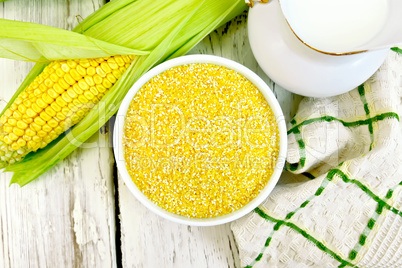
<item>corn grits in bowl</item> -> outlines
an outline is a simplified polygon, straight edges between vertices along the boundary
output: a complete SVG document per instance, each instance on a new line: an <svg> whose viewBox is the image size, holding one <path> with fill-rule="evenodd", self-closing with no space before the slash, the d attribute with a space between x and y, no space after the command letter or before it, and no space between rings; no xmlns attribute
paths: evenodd
<svg viewBox="0 0 402 268"><path fill-rule="evenodd" d="M280 107L267 85L255 74L240 64L220 57L201 55L190 55L168 61L154 68L137 81L124 100L117 116L114 139L115 156L119 170L126 184L134 195L146 206L161 216L180 223L195 225L216 225L234 220L249 212L261 203L272 190L280 176L286 152L286 127Z"/></svg>

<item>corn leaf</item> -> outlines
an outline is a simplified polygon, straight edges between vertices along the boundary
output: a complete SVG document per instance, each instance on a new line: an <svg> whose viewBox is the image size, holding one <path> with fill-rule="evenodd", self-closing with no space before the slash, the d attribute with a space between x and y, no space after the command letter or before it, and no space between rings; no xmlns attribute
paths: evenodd
<svg viewBox="0 0 402 268"><path fill-rule="evenodd" d="M151 1L137 0L114 0L90 16L73 30L88 36L107 42L113 42L115 45L138 49L142 51L150 50L150 55L139 55L130 67L111 89L86 117L62 136L38 152L29 154L23 161L7 167L6 171L15 172L10 183L17 183L22 186L35 179L67 156L75 149L80 146L114 115L127 92L138 78L151 68L167 59L185 54L204 37L218 26L228 21L245 10L246 6L243 0L227 0L223 1L209 0L198 1L188 0L155 0ZM120 21L120 26L109 19L117 14L121 17L126 14L132 14L123 18L131 21ZM142 18L134 23L129 19L131 15ZM154 27L148 28L144 33L143 26L151 23ZM40 66L36 65L32 72L39 70ZM162 21L169 22L163 25ZM113 29L114 25L118 29Z"/></svg>
<svg viewBox="0 0 402 268"><path fill-rule="evenodd" d="M149 51L143 51L117 45L111 43L78 33L57 28L39 24L26 22L15 21L4 19L0 19L0 57L7 58L15 60L32 61L38 62L43 61L51 61L61 59L69 59L86 58L101 57L113 55L123 55L127 54L144 55L149 54Z"/></svg>

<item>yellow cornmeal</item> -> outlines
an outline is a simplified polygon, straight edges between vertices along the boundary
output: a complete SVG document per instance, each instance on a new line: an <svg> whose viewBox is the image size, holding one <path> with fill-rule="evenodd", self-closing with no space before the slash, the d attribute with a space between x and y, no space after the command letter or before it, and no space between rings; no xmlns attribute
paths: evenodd
<svg viewBox="0 0 402 268"><path fill-rule="evenodd" d="M124 130L124 152L127 168L132 179L139 189L152 201L164 209L177 214L195 218L213 217L230 213L244 206L257 196L267 183L275 167L279 149L279 135L276 121L272 111L260 91L249 81L237 72L223 67L210 64L191 64L172 68L153 78L140 89L133 99L128 110Z"/></svg>

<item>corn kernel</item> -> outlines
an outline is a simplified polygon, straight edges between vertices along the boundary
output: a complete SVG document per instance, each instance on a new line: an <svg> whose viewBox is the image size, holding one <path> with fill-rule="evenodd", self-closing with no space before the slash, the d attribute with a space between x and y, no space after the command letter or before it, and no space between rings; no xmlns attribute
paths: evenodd
<svg viewBox="0 0 402 268"><path fill-rule="evenodd" d="M41 137L38 135L36 137L35 135L32 139L32 141L35 141L33 142L38 143L42 141ZM34 146L36 146L35 144Z"/></svg>
<svg viewBox="0 0 402 268"><path fill-rule="evenodd" d="M54 89L49 89L48 92L47 92L50 97L54 99L58 97L60 95L53 90Z"/></svg>
<svg viewBox="0 0 402 268"><path fill-rule="evenodd" d="M32 141L28 141L27 143L27 147L32 149L33 148L36 146L36 142L35 142L31 140Z"/></svg>
<svg viewBox="0 0 402 268"><path fill-rule="evenodd" d="M30 129L36 132L37 131L41 130L41 125L38 124L34 122L30 124Z"/></svg>
<svg viewBox="0 0 402 268"><path fill-rule="evenodd" d="M74 124L80 121L80 119L77 114L74 114L71 116L72 124Z"/></svg>
<svg viewBox="0 0 402 268"><path fill-rule="evenodd" d="M35 80L34 80L31 85L33 90L39 87L39 83Z"/></svg>
<svg viewBox="0 0 402 268"><path fill-rule="evenodd" d="M91 66L92 67L89 67L86 71L87 75L90 76L94 76L96 73L96 69L95 68Z"/></svg>
<svg viewBox="0 0 402 268"><path fill-rule="evenodd" d="M78 70L72 69L70 72L70 74L75 81L77 81L81 79L83 77L76 71Z"/></svg>
<svg viewBox="0 0 402 268"><path fill-rule="evenodd" d="M43 139L45 143L45 146L42 147L44 147L53 140L52 139L50 136L45 136Z"/></svg>
<svg viewBox="0 0 402 268"><path fill-rule="evenodd" d="M56 115L56 111L51 108L52 107L47 107L45 110L46 114L51 117L54 117Z"/></svg>
<svg viewBox="0 0 402 268"><path fill-rule="evenodd" d="M17 144L21 147L20 148L25 146L26 145L26 141L22 138L20 138L17 140Z"/></svg>
<svg viewBox="0 0 402 268"><path fill-rule="evenodd" d="M58 122L54 119L52 119L47 122L47 123L50 127L54 128L58 126Z"/></svg>
<svg viewBox="0 0 402 268"><path fill-rule="evenodd" d="M88 60L87 59L83 59L79 61L79 63L82 67L87 68L91 65L90 64Z"/></svg>
<svg viewBox="0 0 402 268"><path fill-rule="evenodd" d="M74 60L67 60L67 64L70 69L72 69L76 68L77 64Z"/></svg>
<svg viewBox="0 0 402 268"><path fill-rule="evenodd" d="M12 112L13 111L17 110L18 106L16 103L14 103L10 106L9 110L10 108Z"/></svg>
<svg viewBox="0 0 402 268"><path fill-rule="evenodd" d="M90 101L82 95L80 95L79 94L78 99L81 103L86 103Z"/></svg>
<svg viewBox="0 0 402 268"><path fill-rule="evenodd" d="M95 88L97 87L91 87L89 91L94 95L96 96L100 94L99 93L97 89Z"/></svg>
<svg viewBox="0 0 402 268"><path fill-rule="evenodd" d="M60 126L58 126L54 128L55 133L58 135L59 135L64 132L64 129Z"/></svg>
<svg viewBox="0 0 402 268"><path fill-rule="evenodd" d="M47 103L43 100L42 99L38 99L36 102L37 105L42 109L47 107Z"/></svg>
<svg viewBox="0 0 402 268"><path fill-rule="evenodd" d="M58 81L58 85L65 90L69 88L69 85L64 78L66 76L67 74L63 76L63 78L62 78ZM60 92L59 94L61 94Z"/></svg>
<svg viewBox="0 0 402 268"><path fill-rule="evenodd" d="M68 92L64 92L61 96L63 100L67 103L71 102L72 100L68 94L66 93Z"/></svg>
<svg viewBox="0 0 402 268"><path fill-rule="evenodd" d="M21 129L25 129L28 128L28 124L26 124L26 123L22 121L18 121L17 123L17 127Z"/></svg>
<svg viewBox="0 0 402 268"><path fill-rule="evenodd" d="M84 78L86 83L90 86L94 86L95 84L95 83L92 77L88 76L85 76Z"/></svg>
<svg viewBox="0 0 402 268"><path fill-rule="evenodd" d="M48 132L52 131L52 129L49 125L45 124L42 128L43 131L47 133L50 133Z"/></svg>
<svg viewBox="0 0 402 268"><path fill-rule="evenodd" d="M42 107L41 109L36 103L33 103L32 106L31 106L34 113L38 113L42 111ZM27 113L29 109L30 110L29 108L27 111Z"/></svg>
<svg viewBox="0 0 402 268"><path fill-rule="evenodd" d="M14 103L18 105L22 103L22 101L21 97L17 97L14 102Z"/></svg>
<svg viewBox="0 0 402 268"><path fill-rule="evenodd" d="M61 107L65 107L67 104L62 97L61 95L60 98L59 96L56 100L56 103Z"/></svg>
<svg viewBox="0 0 402 268"><path fill-rule="evenodd" d="M85 76L87 72L85 68L80 65L78 65L76 71L77 69L77 71L81 77L84 77Z"/></svg>
<svg viewBox="0 0 402 268"><path fill-rule="evenodd" d="M63 69L57 69L55 73L56 73L56 74L59 78L64 77L65 73ZM65 71L68 72L68 71L69 70Z"/></svg>
<svg viewBox="0 0 402 268"><path fill-rule="evenodd" d="M37 125L41 126L45 125L46 122L40 117L36 117L34 120L34 121ZM39 114L41 115L44 113Z"/></svg>
<svg viewBox="0 0 402 268"><path fill-rule="evenodd" d="M91 92L88 91L84 92L85 99L86 97L90 102L93 98L94 99L95 96L91 93Z"/></svg>
<svg viewBox="0 0 402 268"><path fill-rule="evenodd" d="M51 74L49 79L53 82L52 86L55 84L53 83L57 83L59 79L59 75L58 77L57 73L53 73L52 76Z"/></svg>
<svg viewBox="0 0 402 268"><path fill-rule="evenodd" d="M110 83L114 84L115 83L117 79L115 78L113 74L109 74L105 77L109 80Z"/></svg>
<svg viewBox="0 0 402 268"><path fill-rule="evenodd" d="M112 83L108 82L110 81L105 79L102 84L104 87L108 89L112 87Z"/></svg>
<svg viewBox="0 0 402 268"><path fill-rule="evenodd" d="M43 101L48 104L50 104L54 102L54 99L49 96L48 94L44 93L42 96Z"/></svg>
<svg viewBox="0 0 402 268"><path fill-rule="evenodd" d="M70 74L66 74L64 77L64 80L70 85L72 85L76 82Z"/></svg>
<svg viewBox="0 0 402 268"><path fill-rule="evenodd" d="M7 121L7 117L4 115L2 116L1 116L0 120L0 124L4 125Z"/></svg>
<svg viewBox="0 0 402 268"><path fill-rule="evenodd" d="M76 113L78 117L83 118L85 115L85 111L81 109L82 110L78 110Z"/></svg>
<svg viewBox="0 0 402 268"><path fill-rule="evenodd" d="M101 77L105 77L106 76L106 72L100 67L96 67L96 73Z"/></svg>
<svg viewBox="0 0 402 268"><path fill-rule="evenodd" d="M92 67L95 67L99 65L97 61L94 59L90 59L89 62Z"/></svg>
<svg viewBox="0 0 402 268"><path fill-rule="evenodd" d="M125 63L122 57L120 56L116 56L115 59L116 62L120 67L125 65Z"/></svg>
<svg viewBox="0 0 402 268"><path fill-rule="evenodd" d="M87 83L86 83L84 79L80 80L78 83L79 87L83 90L87 90L89 87Z"/></svg>
<svg viewBox="0 0 402 268"><path fill-rule="evenodd" d="M77 98L77 93L76 95L75 91L71 88L67 90L67 93L72 99Z"/></svg>
<svg viewBox="0 0 402 268"><path fill-rule="evenodd" d="M102 63L104 60L104 58L95 58L95 61L98 63Z"/></svg>
<svg viewBox="0 0 402 268"><path fill-rule="evenodd" d="M103 82L103 78L99 75L97 74L93 76L94 81L96 85L98 85L102 83Z"/></svg>
<svg viewBox="0 0 402 268"><path fill-rule="evenodd" d="M127 70L127 67L126 69L124 65L123 67L120 67L119 70L122 74L123 73Z"/></svg>
<svg viewBox="0 0 402 268"><path fill-rule="evenodd" d="M7 109L4 114L6 117L10 117L12 114L13 113L11 109Z"/></svg>
<svg viewBox="0 0 402 268"><path fill-rule="evenodd" d="M40 113L40 119L41 117L44 121L48 121L52 118L44 111ZM37 123L36 120L35 122Z"/></svg>
<svg viewBox="0 0 402 268"><path fill-rule="evenodd" d="M60 86L61 85L57 83L57 85L56 83L53 87L53 91L54 89L55 93L60 94L64 92L64 89Z"/></svg>
<svg viewBox="0 0 402 268"><path fill-rule="evenodd" d="M114 69L118 69L119 67L115 60L113 58L109 58L107 62L109 66L112 70Z"/></svg>
<svg viewBox="0 0 402 268"><path fill-rule="evenodd" d="M48 88L44 83L41 83L39 86L39 91L40 89L41 93L46 91Z"/></svg>
<svg viewBox="0 0 402 268"><path fill-rule="evenodd" d="M16 126L17 122L17 120L13 118L8 119L8 122L7 123L12 126Z"/></svg>
<svg viewBox="0 0 402 268"><path fill-rule="evenodd" d="M7 136L11 139L9 140L15 141L19 138L18 137L16 134L12 133L11 133Z"/></svg>
<svg viewBox="0 0 402 268"><path fill-rule="evenodd" d="M4 139L3 139L6 144L11 144L13 141L7 136L5 136Z"/></svg>
<svg viewBox="0 0 402 268"><path fill-rule="evenodd" d="M38 87L37 89L35 89L33 93L35 97L36 96L40 96L42 93L42 92Z"/></svg>
<svg viewBox="0 0 402 268"><path fill-rule="evenodd" d="M112 73L115 78L118 79L122 76L122 72L121 74L120 70L116 69L118 70L113 70L113 72Z"/></svg>
<svg viewBox="0 0 402 268"><path fill-rule="evenodd" d="M13 143L11 146L12 150L16 151L20 149L22 147L17 144L19 143Z"/></svg>
<svg viewBox="0 0 402 268"><path fill-rule="evenodd" d="M125 63L130 63L131 61L130 57L126 55L123 55L122 58L123 59Z"/></svg>
<svg viewBox="0 0 402 268"><path fill-rule="evenodd" d="M42 130L41 130L39 131L38 131L37 135L42 138L46 136L47 136L47 132L46 132Z"/></svg>
<svg viewBox="0 0 402 268"><path fill-rule="evenodd" d="M20 104L18 107L19 112L23 114L25 114L27 109L25 105L24 104Z"/></svg>
<svg viewBox="0 0 402 268"><path fill-rule="evenodd" d="M69 117L65 119L64 124L65 122L65 127L69 128L73 123L72 119L70 118L72 117Z"/></svg>
<svg viewBox="0 0 402 268"><path fill-rule="evenodd" d="M30 137L32 137L36 135L36 132L29 128L25 130L25 134Z"/></svg>
<svg viewBox="0 0 402 268"><path fill-rule="evenodd" d="M54 84L54 82L49 78L45 80L44 83L47 88L51 88Z"/></svg>
<svg viewBox="0 0 402 268"><path fill-rule="evenodd" d="M13 131L13 127L11 126L4 126L3 129L5 133L11 133Z"/></svg>
<svg viewBox="0 0 402 268"><path fill-rule="evenodd" d="M33 118L29 117L26 115L24 115L22 121L27 124L29 125L29 124L33 122Z"/></svg>
<svg viewBox="0 0 402 268"><path fill-rule="evenodd" d="M106 74L111 72L111 68L110 68L108 63L106 62L102 62L100 66L101 68L105 73Z"/></svg>
<svg viewBox="0 0 402 268"><path fill-rule="evenodd" d="M78 111L79 107L77 107L74 103L70 103L68 106L68 108L69 108L71 112L76 113L74 112Z"/></svg>
<svg viewBox="0 0 402 268"><path fill-rule="evenodd" d="M74 91L78 96L83 93L83 90L80 88L78 83L77 83L75 84L74 84L72 88Z"/></svg>
<svg viewBox="0 0 402 268"><path fill-rule="evenodd" d="M66 116L70 116L72 113L71 109L68 107L64 107L62 110L62 114Z"/></svg>
<svg viewBox="0 0 402 268"><path fill-rule="evenodd" d="M56 118L61 121L65 119L67 117L61 112L59 112L56 114Z"/></svg>
<svg viewBox="0 0 402 268"><path fill-rule="evenodd" d="M58 102L53 102L50 106L55 112L59 112L61 109L61 107L56 103Z"/></svg>
<svg viewBox="0 0 402 268"><path fill-rule="evenodd" d="M24 131L18 128L19 127L14 127L13 129L13 133L18 136L23 136L24 135Z"/></svg>

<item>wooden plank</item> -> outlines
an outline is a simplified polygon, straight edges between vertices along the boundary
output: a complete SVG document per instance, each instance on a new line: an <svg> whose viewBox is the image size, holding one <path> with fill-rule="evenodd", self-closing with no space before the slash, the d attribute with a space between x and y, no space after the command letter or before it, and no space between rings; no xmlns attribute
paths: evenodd
<svg viewBox="0 0 402 268"><path fill-rule="evenodd" d="M16 185L9 186L10 174L0 173L0 267L116 267L113 159L109 142L109 134L98 134L91 138L85 149L81 148L76 150L73 154L35 181L22 188ZM71 30L77 23L77 15L84 18L104 4L103 0L82 1L78 0L38 0L33 1L15 0L0 4L0 17L9 19L35 22ZM33 65L29 63L0 59L0 96L3 106L5 102L9 100Z"/></svg>
<svg viewBox="0 0 402 268"><path fill-rule="evenodd" d="M131 194L120 178L118 183L121 230L122 252L123 267L240 267L240 262L238 256L238 250L229 224L212 227L193 227L177 224L166 220L152 213L136 200ZM215 31L208 36L189 53L194 54L209 54L221 56L234 60L248 67L262 77L274 91L284 109L285 117L289 118L293 114L299 98L277 86L267 77L259 67L252 53L247 36L246 16L245 14Z"/></svg>

